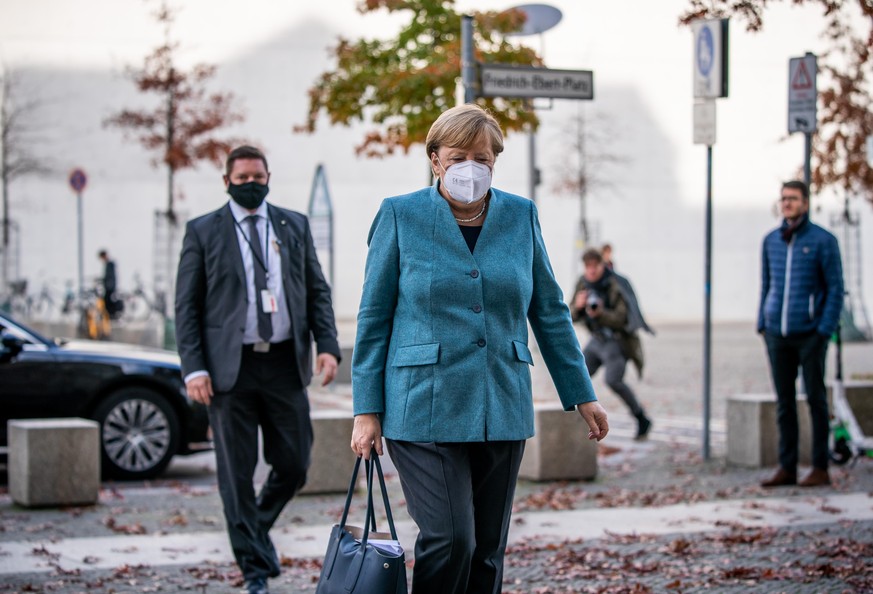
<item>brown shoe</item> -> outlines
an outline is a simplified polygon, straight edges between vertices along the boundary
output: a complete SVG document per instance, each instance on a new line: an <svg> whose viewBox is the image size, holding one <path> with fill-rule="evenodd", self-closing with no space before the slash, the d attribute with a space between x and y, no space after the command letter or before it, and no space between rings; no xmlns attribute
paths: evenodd
<svg viewBox="0 0 873 594"><path fill-rule="evenodd" d="M822 469L813 467L811 471L798 483L799 486L804 487L809 487L826 486L831 484L829 474L827 469Z"/></svg>
<svg viewBox="0 0 873 594"><path fill-rule="evenodd" d="M770 478L761 482L761 486L767 488L773 487L793 485L797 484L797 480L796 473L790 472L784 468L780 467Z"/></svg>

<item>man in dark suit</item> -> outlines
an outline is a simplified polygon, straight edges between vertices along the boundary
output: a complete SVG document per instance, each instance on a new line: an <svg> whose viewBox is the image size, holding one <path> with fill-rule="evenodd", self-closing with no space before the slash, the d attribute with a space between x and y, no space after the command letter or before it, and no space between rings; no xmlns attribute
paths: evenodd
<svg viewBox="0 0 873 594"><path fill-rule="evenodd" d="M102 279L104 305L108 314L114 319L120 314L123 309L123 302L118 299L116 295L117 285L115 262L109 256L107 250L103 249L98 252L98 257L104 265L104 273Z"/></svg>
<svg viewBox="0 0 873 594"><path fill-rule="evenodd" d="M265 203L270 175L265 155L255 147L241 146L228 155L224 182L231 200L220 209L188 222L178 269L176 305L176 334L189 397L208 406L216 453L218 482L232 548L250 594L267 593L267 578L280 575L279 560L268 533L286 503L304 486L313 439L306 388L312 378L311 347L313 337L317 348L316 373L324 373L322 386L333 380L340 357L330 293L315 252L306 216ZM272 469L259 494L255 495L252 478L258 458L258 426L263 433L264 457Z"/></svg>

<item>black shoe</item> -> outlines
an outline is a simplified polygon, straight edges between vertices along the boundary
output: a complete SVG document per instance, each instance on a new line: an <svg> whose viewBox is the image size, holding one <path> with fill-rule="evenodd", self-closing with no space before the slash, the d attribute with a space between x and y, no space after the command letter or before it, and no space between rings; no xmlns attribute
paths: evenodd
<svg viewBox="0 0 873 594"><path fill-rule="evenodd" d="M269 590L267 584L267 578L254 578L246 581L246 588L247 594L269 594Z"/></svg>
<svg viewBox="0 0 873 594"><path fill-rule="evenodd" d="M637 440L641 440L645 439L650 430L652 423L650 419L643 413L639 413L641 414L637 417L638 421L638 430L635 439Z"/></svg>

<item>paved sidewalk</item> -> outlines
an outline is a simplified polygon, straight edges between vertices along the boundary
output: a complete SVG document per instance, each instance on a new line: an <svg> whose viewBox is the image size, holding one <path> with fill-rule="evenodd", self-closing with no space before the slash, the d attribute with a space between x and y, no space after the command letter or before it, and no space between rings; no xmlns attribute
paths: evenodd
<svg viewBox="0 0 873 594"><path fill-rule="evenodd" d="M716 326L711 461L701 459L700 329L692 326L665 326L654 339L646 338L648 368L642 380L628 374L656 421L649 441L633 442L634 421L596 377L597 392L610 413L611 434L599 447L600 473L594 482L518 483L504 579L504 594L703 592L752 593L860 593L873 591L873 459L859 459L854 467L832 467L833 488L763 490L757 483L768 472L728 466L724 460L724 402L730 393L770 390L762 346L748 324ZM228 594L240 592L241 578L231 558L209 453L175 461L165 479L148 483L105 484L98 504L82 508L30 510L15 507L0 486L0 593L50 592L58 594L160 592L201 592ZM286 508L273 533L283 560L283 576L271 581L272 593L314 592L330 527L340 516L344 495L298 497ZM408 517L397 478L387 463L389 487L402 540L411 562L415 528ZM311 391L314 407L350 410L348 388ZM872 345L851 345L847 354L847 372L871 372ZM533 370L538 399L554 399L541 361ZM362 496L353 514L363 520Z"/></svg>
<svg viewBox="0 0 873 594"><path fill-rule="evenodd" d="M504 584L506 593L623 592L873 592L873 460L859 460L855 468L833 468L833 488L763 490L756 485L763 471L731 468L719 460L703 462L693 446L663 441L641 443L619 438L602 449L600 478L592 482L543 483L519 482ZM239 592L240 576L231 560L215 486L194 488L182 483L167 482L144 486L107 486L97 506L56 510L23 510L12 505L7 495L0 496L0 592L114 593L121 592L205 592L227 594ZM287 508L273 533L284 562L283 575L270 583L273 593L313 592L330 527L339 517L343 496L301 496ZM411 551L415 530L405 511L396 475L387 477L403 544ZM363 515L361 500L352 514Z"/></svg>

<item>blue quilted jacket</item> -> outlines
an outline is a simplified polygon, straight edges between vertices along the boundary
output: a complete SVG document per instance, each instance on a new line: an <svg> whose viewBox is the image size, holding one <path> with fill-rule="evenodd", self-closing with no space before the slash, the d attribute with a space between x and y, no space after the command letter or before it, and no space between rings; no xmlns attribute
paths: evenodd
<svg viewBox="0 0 873 594"><path fill-rule="evenodd" d="M794 336L816 333L830 337L836 330L844 299L843 277L838 242L831 233L807 220L794 234L788 244L783 240L781 232L787 223L769 233L764 239L762 254L762 285L757 327L759 332L764 331L771 335Z"/></svg>

